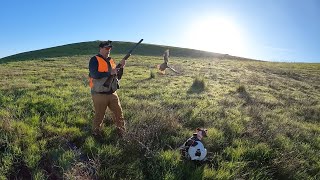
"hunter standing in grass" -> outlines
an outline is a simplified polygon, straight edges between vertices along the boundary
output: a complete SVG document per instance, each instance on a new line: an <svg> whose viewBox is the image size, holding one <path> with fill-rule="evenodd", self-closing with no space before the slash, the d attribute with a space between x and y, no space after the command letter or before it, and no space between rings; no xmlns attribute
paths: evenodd
<svg viewBox="0 0 320 180"><path fill-rule="evenodd" d="M114 61L109 55L112 48L111 41L104 41L99 44L99 54L91 58L89 64L89 76L91 92L95 113L93 121L92 126L93 135L100 136L106 109L109 108L113 114L113 120L117 128L119 136L123 136L125 129L125 123L121 106L120 101L116 92L119 87L118 82L121 78L123 73L123 69L126 63L124 58L117 67Z"/></svg>

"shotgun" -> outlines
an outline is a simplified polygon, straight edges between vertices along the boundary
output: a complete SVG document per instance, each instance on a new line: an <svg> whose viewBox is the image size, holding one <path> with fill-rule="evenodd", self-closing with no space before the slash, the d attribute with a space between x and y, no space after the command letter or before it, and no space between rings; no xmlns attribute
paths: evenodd
<svg viewBox="0 0 320 180"><path fill-rule="evenodd" d="M142 39L137 43L136 43L134 47L130 49L130 50L125 56L123 59L127 60L131 55L131 54L136 47L144 40Z"/></svg>
<svg viewBox="0 0 320 180"><path fill-rule="evenodd" d="M142 38L138 43L134 44L136 45L130 49L123 59L127 60L131 55L131 54L136 47L144 40ZM112 82L113 81L115 76L113 75L111 75L105 82L103 85L103 86L108 87L109 87ZM122 77L123 69L120 69L121 65L120 63L115 67L120 70L117 71L120 71Z"/></svg>

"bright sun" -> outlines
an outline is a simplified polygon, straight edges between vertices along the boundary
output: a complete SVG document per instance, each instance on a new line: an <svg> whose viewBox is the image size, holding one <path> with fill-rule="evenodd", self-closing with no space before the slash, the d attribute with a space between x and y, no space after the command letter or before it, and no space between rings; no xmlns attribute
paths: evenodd
<svg viewBox="0 0 320 180"><path fill-rule="evenodd" d="M245 43L244 38L239 28L235 23L230 20L226 18L218 17L208 17L196 22L192 24L190 28L187 32L187 37L188 41L192 43L193 48L196 49L204 50L218 53L222 53L239 56L243 55L245 50Z"/></svg>

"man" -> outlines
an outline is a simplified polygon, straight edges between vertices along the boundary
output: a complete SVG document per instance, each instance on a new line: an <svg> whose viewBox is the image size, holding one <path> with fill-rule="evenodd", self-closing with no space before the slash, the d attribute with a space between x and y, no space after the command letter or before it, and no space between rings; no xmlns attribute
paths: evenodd
<svg viewBox="0 0 320 180"><path fill-rule="evenodd" d="M113 121L117 127L118 135L123 136L125 129L125 123L121 106L116 90L119 88L118 82L121 78L123 73L123 69L126 63L126 62L123 58L120 63L117 67L114 61L110 56L110 52L112 48L111 41L104 41L99 44L99 54L91 58L89 64L89 77L91 92L95 113L93 121L92 126L93 135L97 136L101 135L102 126L104 117L107 107L110 109L113 114Z"/></svg>
<svg viewBox="0 0 320 180"><path fill-rule="evenodd" d="M181 156L189 160L204 161L207 154L207 150L205 149L203 144L201 140L204 138L202 137L207 137L207 129L196 128L196 133L193 133L193 136L186 141L180 148Z"/></svg>

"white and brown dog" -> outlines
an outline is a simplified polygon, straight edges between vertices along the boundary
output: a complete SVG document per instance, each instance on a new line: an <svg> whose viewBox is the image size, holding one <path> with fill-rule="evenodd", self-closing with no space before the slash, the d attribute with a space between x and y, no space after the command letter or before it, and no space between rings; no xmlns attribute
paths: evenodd
<svg viewBox="0 0 320 180"><path fill-rule="evenodd" d="M195 133L193 133L193 136L188 139L180 148L181 155L185 158L192 160L201 161L205 160L205 158L207 154L207 150L205 149L203 144L201 140L204 138L202 137L207 137L207 129L205 129L197 128Z"/></svg>

